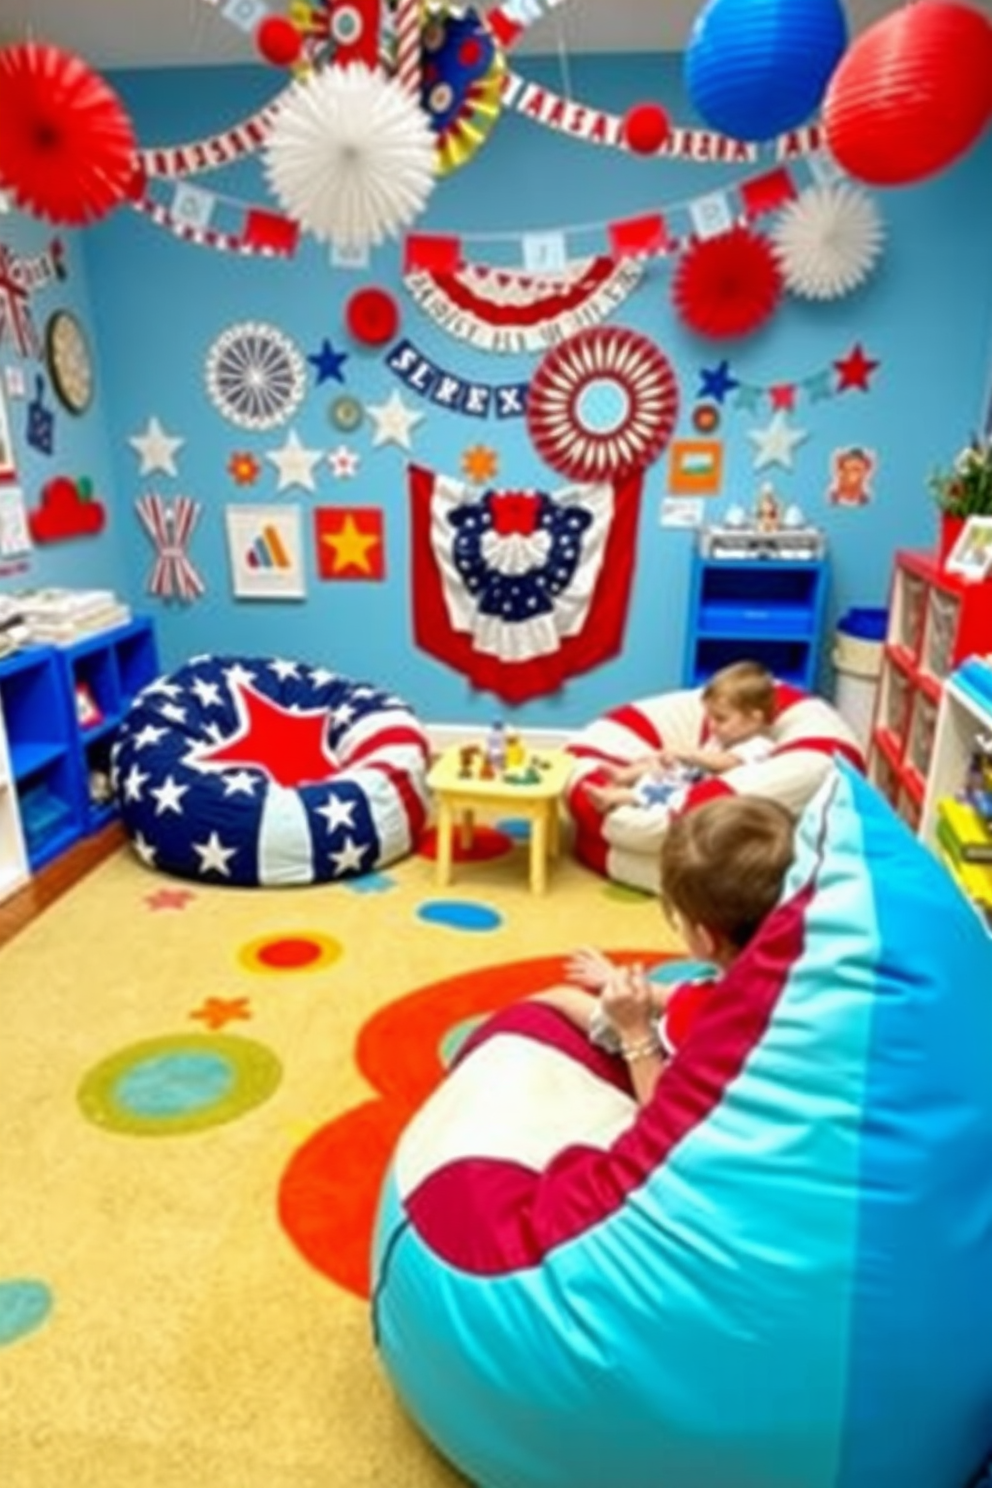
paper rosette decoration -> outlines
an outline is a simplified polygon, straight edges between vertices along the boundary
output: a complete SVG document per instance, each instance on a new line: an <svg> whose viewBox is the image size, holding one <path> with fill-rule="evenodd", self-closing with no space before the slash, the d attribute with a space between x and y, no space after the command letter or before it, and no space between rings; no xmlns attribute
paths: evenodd
<svg viewBox="0 0 992 1488"><path fill-rule="evenodd" d="M348 331L354 340L361 345L372 347L384 345L395 338L400 324L400 311L395 297L386 290L376 286L369 286L352 293L345 306L345 319Z"/></svg>
<svg viewBox="0 0 992 1488"><path fill-rule="evenodd" d="M357 63L341 68L334 67L299 78L284 94L265 148L264 168L270 185L285 211L318 239L343 250L363 250L401 232L422 211L435 182L435 139L426 115L396 81Z"/></svg>
<svg viewBox="0 0 992 1488"><path fill-rule="evenodd" d="M506 72L505 59L492 34L474 9L444 5L434 7L426 16L422 37L421 101L437 137L437 170L442 176L469 162L487 139L499 117Z"/></svg>
<svg viewBox="0 0 992 1488"><path fill-rule="evenodd" d="M30 42L0 49L0 185L11 191L18 208L54 223L81 227L100 218L126 198L134 170L136 143L129 117L111 87L78 57L46 44Z"/></svg>
<svg viewBox="0 0 992 1488"><path fill-rule="evenodd" d="M650 465L667 445L676 424L679 402L677 381L670 362L648 338L625 328L593 328L575 335L547 354L539 365L527 395L527 424L533 444L547 465L578 481L615 478Z"/></svg>
<svg viewBox="0 0 992 1488"><path fill-rule="evenodd" d="M773 247L788 289L800 297L819 301L840 298L858 287L869 275L880 254L884 239L883 225L875 203L864 191L847 182L810 187L784 209L772 230Z"/></svg>
<svg viewBox="0 0 992 1488"><path fill-rule="evenodd" d="M781 297L782 278L771 244L762 236L741 225L723 234L696 241L684 252L674 277L672 291L676 311L686 326L700 335L713 338L729 338L752 333L773 314Z"/></svg>

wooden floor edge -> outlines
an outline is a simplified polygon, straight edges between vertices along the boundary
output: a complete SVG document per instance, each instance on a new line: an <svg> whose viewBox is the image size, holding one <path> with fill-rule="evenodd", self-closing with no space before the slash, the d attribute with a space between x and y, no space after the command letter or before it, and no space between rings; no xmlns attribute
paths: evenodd
<svg viewBox="0 0 992 1488"><path fill-rule="evenodd" d="M114 822L96 834L80 841L32 878L28 884L0 905L0 947L10 941L48 907L116 851L127 840L121 824Z"/></svg>

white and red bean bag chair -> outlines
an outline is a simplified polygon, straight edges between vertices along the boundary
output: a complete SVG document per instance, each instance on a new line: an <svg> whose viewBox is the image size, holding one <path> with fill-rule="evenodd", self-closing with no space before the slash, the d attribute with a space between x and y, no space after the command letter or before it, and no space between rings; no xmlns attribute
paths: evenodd
<svg viewBox="0 0 992 1488"><path fill-rule="evenodd" d="M575 849L580 860L613 880L654 893L658 886L658 853L670 811L664 806L623 806L604 814L590 803L588 784L607 782L606 766L627 763L657 748L692 749L706 743L707 735L701 689L688 689L643 699L619 707L591 723L565 747L576 761L564 798L575 825ZM835 708L824 700L781 683L776 684L776 715L769 731L775 745L769 758L759 763L746 764L691 786L684 810L720 794L735 793L770 797L797 815L813 797L838 756L863 770L864 762L856 736Z"/></svg>

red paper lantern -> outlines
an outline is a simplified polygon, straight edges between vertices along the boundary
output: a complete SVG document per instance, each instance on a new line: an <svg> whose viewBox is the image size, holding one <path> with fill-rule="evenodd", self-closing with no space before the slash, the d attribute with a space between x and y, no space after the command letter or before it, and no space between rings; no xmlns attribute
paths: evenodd
<svg viewBox="0 0 992 1488"><path fill-rule="evenodd" d="M399 306L393 296L381 288L369 287L357 291L349 298L346 308L346 322L349 333L356 342L369 346L380 346L395 338L400 322Z"/></svg>
<svg viewBox="0 0 992 1488"><path fill-rule="evenodd" d="M281 16L267 16L255 30L255 40L258 51L265 61L276 67L291 67L301 56L303 38L298 30L288 18Z"/></svg>
<svg viewBox="0 0 992 1488"><path fill-rule="evenodd" d="M129 117L109 85L76 56L46 44L26 43L0 49L0 184L10 190L18 207L54 223L81 226L100 218L127 196L134 168L136 144Z"/></svg>
<svg viewBox="0 0 992 1488"><path fill-rule="evenodd" d="M628 111L623 120L623 139L630 150L636 154L649 155L657 153L669 138L671 131L670 120L665 110L659 105L648 103L636 105Z"/></svg>
<svg viewBox="0 0 992 1488"><path fill-rule="evenodd" d="M742 226L711 238L696 241L684 252L674 277L672 291L676 311L685 325L700 335L713 338L731 338L752 333L774 313L782 294L782 278L772 247L765 238Z"/></svg>
<svg viewBox="0 0 992 1488"><path fill-rule="evenodd" d="M975 143L992 117L992 22L971 7L942 0L922 0L895 11L864 32L852 45L835 72L826 95L823 117L827 143L836 160L852 176L873 185L889 186L913 183L949 166Z"/></svg>

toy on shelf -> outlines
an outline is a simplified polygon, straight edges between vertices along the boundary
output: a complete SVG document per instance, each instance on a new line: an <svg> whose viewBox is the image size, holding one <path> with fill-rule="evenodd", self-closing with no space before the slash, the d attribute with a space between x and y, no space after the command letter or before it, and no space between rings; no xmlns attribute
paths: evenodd
<svg viewBox="0 0 992 1488"><path fill-rule="evenodd" d="M824 532L809 524L799 505L791 504L785 509L770 482L760 488L752 513L738 503L731 504L726 511L722 524L701 529L699 543L701 556L712 559L745 560L760 558L784 561L809 561L823 558L826 551L826 538Z"/></svg>
<svg viewBox="0 0 992 1488"><path fill-rule="evenodd" d="M992 735L979 735L975 738L970 757L964 791L964 798L979 818L986 830L992 831ZM992 861L992 851L988 857Z"/></svg>
<svg viewBox="0 0 992 1488"><path fill-rule="evenodd" d="M472 743L458 746L458 779L465 781L497 781L504 784L522 786L538 784L552 765L553 761L531 754L519 733L507 730L502 722L497 721L491 727L483 743Z"/></svg>

